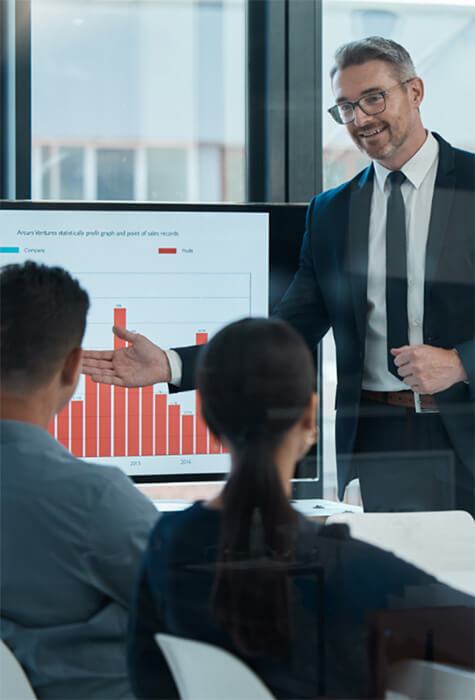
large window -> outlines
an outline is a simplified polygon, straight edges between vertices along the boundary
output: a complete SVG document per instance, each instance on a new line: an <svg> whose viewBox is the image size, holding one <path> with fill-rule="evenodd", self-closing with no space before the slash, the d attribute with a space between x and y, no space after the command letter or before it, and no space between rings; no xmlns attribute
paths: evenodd
<svg viewBox="0 0 475 700"><path fill-rule="evenodd" d="M173 201L244 201L245 95L245 0L31 0L32 52L32 193L33 199L131 199Z"/></svg>
<svg viewBox="0 0 475 700"><path fill-rule="evenodd" d="M338 126L325 111L333 102L329 73L335 49L343 43L373 35L380 35L397 41L409 50L419 75L424 80L426 93L422 109L423 121L427 128L438 132L455 146L475 152L475 130L473 125L475 110L475 81L472 68L475 64L475 0L426 0L394 2L389 0L324 0L323 9L322 53L323 131L323 180L325 188L336 186L350 178L367 165L367 160L354 146L344 127ZM325 478L324 483L325 494L329 497L336 493L336 469L334 431L334 401L336 385L335 349L332 335L328 334L323 343L323 421ZM356 493L351 493L350 498L355 499Z"/></svg>

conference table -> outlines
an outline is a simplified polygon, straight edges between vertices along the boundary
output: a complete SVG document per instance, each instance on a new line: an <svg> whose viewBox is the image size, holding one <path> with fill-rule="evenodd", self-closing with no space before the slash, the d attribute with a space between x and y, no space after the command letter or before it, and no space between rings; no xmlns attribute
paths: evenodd
<svg viewBox="0 0 475 700"><path fill-rule="evenodd" d="M362 507L323 499L300 499L291 501L293 507L306 517L317 520L325 520L332 515L343 513L363 513ZM190 506L192 502L185 499L179 499L160 498L153 499L153 503L160 512L170 512L184 510Z"/></svg>
<svg viewBox="0 0 475 700"><path fill-rule="evenodd" d="M363 507L324 499L302 499L292 501L293 507L308 518L321 522L344 522L349 525L352 536L388 550L433 575L440 581L461 591L475 596L475 521L466 513L459 512L409 513L363 513ZM178 498L159 497L163 492L158 485L154 491L153 485L141 485L141 490L152 499L159 512L167 512L183 510L190 506L194 500L213 497L214 493L209 492L209 484L206 492L193 494L193 500ZM222 486L213 485L217 492Z"/></svg>

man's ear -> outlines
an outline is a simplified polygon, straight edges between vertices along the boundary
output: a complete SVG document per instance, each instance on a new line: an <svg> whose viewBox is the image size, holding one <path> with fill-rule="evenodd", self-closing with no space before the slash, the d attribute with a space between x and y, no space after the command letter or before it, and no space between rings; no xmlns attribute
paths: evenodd
<svg viewBox="0 0 475 700"><path fill-rule="evenodd" d="M424 98L424 84L421 78L417 77L412 80L409 84L409 92L411 101L416 108L419 108Z"/></svg>
<svg viewBox="0 0 475 700"><path fill-rule="evenodd" d="M78 381L81 370L82 356L82 349L78 346L69 352L64 361L61 373L61 382L64 387L75 387Z"/></svg>

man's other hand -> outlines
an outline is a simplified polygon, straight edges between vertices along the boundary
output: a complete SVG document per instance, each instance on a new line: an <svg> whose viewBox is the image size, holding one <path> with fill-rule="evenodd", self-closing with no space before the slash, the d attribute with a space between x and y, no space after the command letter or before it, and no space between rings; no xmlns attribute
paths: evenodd
<svg viewBox="0 0 475 700"><path fill-rule="evenodd" d="M423 345L405 346L391 350L399 375L405 383L409 385L411 389L420 394L435 394L449 388L455 383L466 380L467 376L460 358L457 352L451 349L444 349L422 344Z"/></svg>
<svg viewBox="0 0 475 700"><path fill-rule="evenodd" d="M116 337L128 345L108 351L83 351L82 372L92 378L94 382L130 387L140 387L162 382L169 382L171 378L171 372L167 356L164 351L141 334L131 332L123 328L114 326L113 331Z"/></svg>

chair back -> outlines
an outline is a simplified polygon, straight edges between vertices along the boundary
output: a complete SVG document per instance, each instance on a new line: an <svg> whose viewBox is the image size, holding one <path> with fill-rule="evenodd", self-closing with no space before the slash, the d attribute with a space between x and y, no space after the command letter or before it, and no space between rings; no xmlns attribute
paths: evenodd
<svg viewBox="0 0 475 700"><path fill-rule="evenodd" d="M420 660L404 660L392 665L389 672L388 689L407 695L412 700L465 700L475 697L475 672L454 666Z"/></svg>
<svg viewBox="0 0 475 700"><path fill-rule="evenodd" d="M239 659L225 650L210 644L165 634L156 634L155 639L166 659L180 695L181 700L196 700L200 699L213 700L243 700L273 700L273 696L267 688L249 667Z"/></svg>
<svg viewBox="0 0 475 700"><path fill-rule="evenodd" d="M36 700L36 696L22 667L8 646L0 639L0 698L11 700Z"/></svg>

